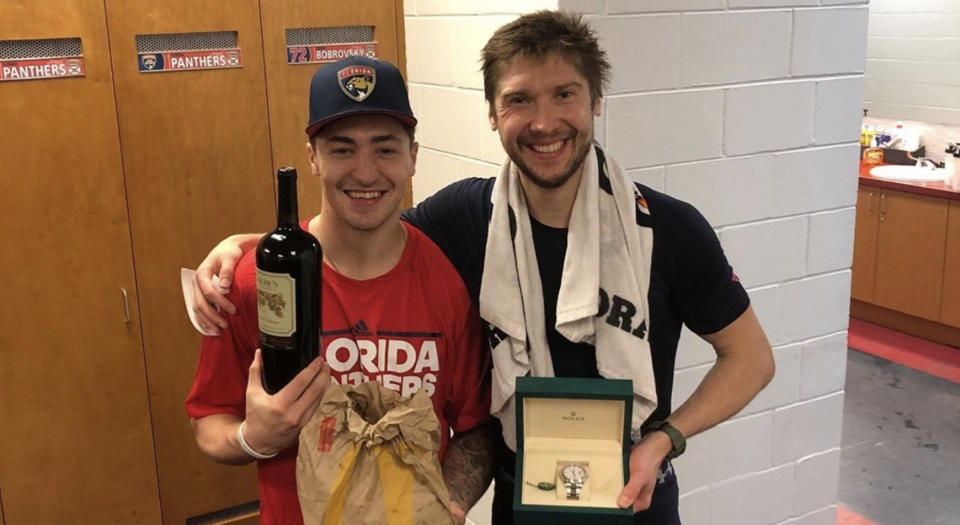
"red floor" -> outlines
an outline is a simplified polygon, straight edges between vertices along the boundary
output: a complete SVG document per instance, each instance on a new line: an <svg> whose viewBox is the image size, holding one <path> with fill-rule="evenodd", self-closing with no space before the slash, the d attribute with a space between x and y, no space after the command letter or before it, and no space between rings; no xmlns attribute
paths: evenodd
<svg viewBox="0 0 960 525"><path fill-rule="evenodd" d="M842 505L838 505L837 510L836 525L878 525L878 524L863 517L851 511Z"/></svg>
<svg viewBox="0 0 960 525"><path fill-rule="evenodd" d="M960 383L960 349L934 343L866 322L851 318L848 333L848 346L855 349L949 381Z"/></svg>

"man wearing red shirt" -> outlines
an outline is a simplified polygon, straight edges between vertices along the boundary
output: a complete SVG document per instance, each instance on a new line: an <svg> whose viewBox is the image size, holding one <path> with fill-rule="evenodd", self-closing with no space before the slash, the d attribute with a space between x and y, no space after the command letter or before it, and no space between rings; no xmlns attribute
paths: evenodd
<svg viewBox="0 0 960 525"><path fill-rule="evenodd" d="M400 72L390 63L356 56L321 68L311 82L308 154L312 171L324 184L322 213L302 223L323 245L323 299L321 355L274 396L266 393L261 385L254 252L247 253L238 265L230 298L237 308L230 318L231 330L204 339L196 377L186 403L200 448L219 463L242 464L257 459L262 524L302 524L294 472L299 431L310 418L330 381L353 385L374 380L406 397L422 389L430 395L441 426L440 460L451 496L451 512L460 523L487 485L491 471L488 427L489 409L488 354L482 351L478 316L460 276L435 244L415 228L399 221L401 204L409 178L414 174L418 146L413 139L415 123Z"/></svg>

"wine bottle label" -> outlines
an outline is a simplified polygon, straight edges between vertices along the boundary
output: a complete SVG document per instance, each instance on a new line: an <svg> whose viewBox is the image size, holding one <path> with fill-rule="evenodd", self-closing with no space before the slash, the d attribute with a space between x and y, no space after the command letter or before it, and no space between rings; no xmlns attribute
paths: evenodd
<svg viewBox="0 0 960 525"><path fill-rule="evenodd" d="M288 274L268 272L257 268L257 289L259 330L266 334L281 337L288 337L293 335L296 330L296 320L295 279Z"/></svg>

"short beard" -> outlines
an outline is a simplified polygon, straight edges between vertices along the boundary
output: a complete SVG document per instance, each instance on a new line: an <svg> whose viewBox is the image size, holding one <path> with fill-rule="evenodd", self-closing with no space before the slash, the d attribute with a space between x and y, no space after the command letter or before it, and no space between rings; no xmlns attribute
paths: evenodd
<svg viewBox="0 0 960 525"><path fill-rule="evenodd" d="M538 187L549 190L561 187L568 182L571 178L581 167L592 145L592 139L584 142L574 154L570 164L567 169L562 172L561 175L552 180L542 177L536 173L519 158L510 158L525 176Z"/></svg>

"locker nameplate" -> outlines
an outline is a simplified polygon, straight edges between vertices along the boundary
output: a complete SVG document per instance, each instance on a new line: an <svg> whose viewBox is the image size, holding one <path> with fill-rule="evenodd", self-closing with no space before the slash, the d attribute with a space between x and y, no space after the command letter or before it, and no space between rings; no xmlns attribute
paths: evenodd
<svg viewBox="0 0 960 525"><path fill-rule="evenodd" d="M0 81L5 81L75 77L85 76L85 63L83 57L72 57L68 58L50 58L26 60L0 61Z"/></svg>
<svg viewBox="0 0 960 525"><path fill-rule="evenodd" d="M333 62L353 56L363 56L377 58L377 42L360 42L358 43L345 43L287 46L287 64L321 64Z"/></svg>
<svg viewBox="0 0 960 525"><path fill-rule="evenodd" d="M39 39L29 40L0 40L0 81L43 79L86 76L81 38L68 38Z"/></svg>
<svg viewBox="0 0 960 525"><path fill-rule="evenodd" d="M242 54L239 48L234 49L226 49L145 53L138 53L138 68L141 73L180 71L242 68Z"/></svg>

